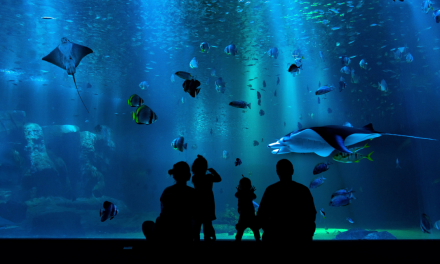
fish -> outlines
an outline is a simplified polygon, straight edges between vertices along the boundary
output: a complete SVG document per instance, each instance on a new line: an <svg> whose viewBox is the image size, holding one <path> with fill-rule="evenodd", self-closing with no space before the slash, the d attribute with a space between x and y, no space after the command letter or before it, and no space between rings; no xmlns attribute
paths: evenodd
<svg viewBox="0 0 440 264"><path fill-rule="evenodd" d="M299 121L297 124L298 129L301 130L303 127L301 123Z"/></svg>
<svg viewBox="0 0 440 264"><path fill-rule="evenodd" d="M411 63L413 61L413 57L409 52L406 56L406 61L407 63Z"/></svg>
<svg viewBox="0 0 440 264"><path fill-rule="evenodd" d="M132 115L133 120L135 120L137 124L144 124L148 125L153 123L157 121L157 116L148 106L144 105L140 105L136 110L136 112L133 112Z"/></svg>
<svg viewBox="0 0 440 264"><path fill-rule="evenodd" d="M440 230L440 220L439 220L434 223L435 229L436 227L439 231Z"/></svg>
<svg viewBox="0 0 440 264"><path fill-rule="evenodd" d="M349 65L351 61L350 58L344 55L341 57L342 66L343 65Z"/></svg>
<svg viewBox="0 0 440 264"><path fill-rule="evenodd" d="M57 18L49 17L44 16L46 17L42 17L40 18L48 20L55 19Z"/></svg>
<svg viewBox="0 0 440 264"><path fill-rule="evenodd" d="M298 74L300 70L301 68L302 70L302 65L298 67L296 64L291 64L288 70L288 72L293 73L297 72L296 73Z"/></svg>
<svg viewBox="0 0 440 264"><path fill-rule="evenodd" d="M211 71L211 76L214 76L215 78L216 74L216 70L213 68Z"/></svg>
<svg viewBox="0 0 440 264"><path fill-rule="evenodd" d="M351 193L356 192L351 189L349 190L345 188L344 189L340 189L334 192L333 193L331 197L332 198L339 195L344 195L348 197L354 197L354 199L356 199L353 195L353 194Z"/></svg>
<svg viewBox="0 0 440 264"><path fill-rule="evenodd" d="M347 217L346 220L351 223L353 224L354 222L351 218Z"/></svg>
<svg viewBox="0 0 440 264"><path fill-rule="evenodd" d="M202 88L197 88L202 84L197 80L185 80L182 86L185 92L189 93L191 97L195 98L195 95L198 95L201 89Z"/></svg>
<svg viewBox="0 0 440 264"><path fill-rule="evenodd" d="M224 50L225 53L229 55L235 56L237 54L237 50L235 45L233 44L229 44L231 45L226 46Z"/></svg>
<svg viewBox="0 0 440 264"><path fill-rule="evenodd" d="M243 164L242 163L241 159L240 158L236 158L235 165L236 166Z"/></svg>
<svg viewBox="0 0 440 264"><path fill-rule="evenodd" d="M259 144L260 143L256 140L253 141L253 146L258 146Z"/></svg>
<svg viewBox="0 0 440 264"><path fill-rule="evenodd" d="M41 59L55 65L67 71L67 75L72 75L75 85L76 89L81 100L88 113L89 112L83 100L82 99L76 84L75 75L76 69L83 58L89 54L93 53L93 50L85 46L80 45L72 42L65 37L61 38L61 44L46 56Z"/></svg>
<svg viewBox="0 0 440 264"><path fill-rule="evenodd" d="M100 211L101 222L102 222L106 221L109 217L111 221L119 212L119 211L117 208L117 206L110 202L106 201L103 204L104 211L103 212L101 208Z"/></svg>
<svg viewBox="0 0 440 264"><path fill-rule="evenodd" d="M329 165L333 164L329 162L325 162L327 163L318 163L314 168L313 173L314 175L319 174L328 170L329 170Z"/></svg>
<svg viewBox="0 0 440 264"><path fill-rule="evenodd" d="M259 205L254 201L252 201L254 208L254 210L257 210L259 207Z"/></svg>
<svg viewBox="0 0 440 264"><path fill-rule="evenodd" d="M322 218L325 218L325 212L323 208L321 208L320 210L320 214L324 217Z"/></svg>
<svg viewBox="0 0 440 264"><path fill-rule="evenodd" d="M345 66L341 68L340 72L346 74L350 74L351 72L350 67L346 66Z"/></svg>
<svg viewBox="0 0 440 264"><path fill-rule="evenodd" d="M141 106L144 102L144 101L141 97L136 94L132 94L128 100L128 105L132 107L137 107Z"/></svg>
<svg viewBox="0 0 440 264"><path fill-rule="evenodd" d="M321 176L319 177L318 177L311 181L310 185L309 186L310 189L316 188L320 186L325 182L323 181L327 179Z"/></svg>
<svg viewBox="0 0 440 264"><path fill-rule="evenodd" d="M329 114L332 113L332 109L331 108L327 108L329 109L327 110Z"/></svg>
<svg viewBox="0 0 440 264"><path fill-rule="evenodd" d="M143 91L145 88L149 88L149 83L146 81L142 81L139 85L139 86Z"/></svg>
<svg viewBox="0 0 440 264"><path fill-rule="evenodd" d="M382 81L378 83L378 85L381 91L383 92L387 92L388 90L388 86L385 80L383 79Z"/></svg>
<svg viewBox="0 0 440 264"><path fill-rule="evenodd" d="M233 101L229 103L229 105L237 108L244 108L249 107L247 108L251 109L251 103L247 104L245 101L237 100L238 101Z"/></svg>
<svg viewBox="0 0 440 264"><path fill-rule="evenodd" d="M433 16L435 21L437 22L435 23L439 23L440 21L440 10L437 10L433 12Z"/></svg>
<svg viewBox="0 0 440 264"><path fill-rule="evenodd" d="M279 77L277 77L277 85L279 85L280 81Z"/></svg>
<svg viewBox="0 0 440 264"><path fill-rule="evenodd" d="M213 129L211 128L210 133L212 136L213 132Z"/></svg>
<svg viewBox="0 0 440 264"><path fill-rule="evenodd" d="M171 80L171 82L175 82L175 74L173 73L170 78Z"/></svg>
<svg viewBox="0 0 440 264"><path fill-rule="evenodd" d="M401 169L401 167L400 167L398 157L396 160L396 168L400 168Z"/></svg>
<svg viewBox="0 0 440 264"><path fill-rule="evenodd" d="M366 158L371 161L374 161L371 159L371 155L374 151L370 153L369 152L368 156L365 156L359 153L346 153L340 152L333 156L333 160L343 163L353 163L353 162L357 163L361 160L365 158Z"/></svg>
<svg viewBox="0 0 440 264"><path fill-rule="evenodd" d="M274 95L276 98L277 94L277 90L274 91Z"/></svg>
<svg viewBox="0 0 440 264"><path fill-rule="evenodd" d="M261 99L261 93L260 95L259 91L257 91L257 98L260 99Z"/></svg>
<svg viewBox="0 0 440 264"><path fill-rule="evenodd" d="M180 78L187 80L191 80L195 78L190 74L190 73L182 71L178 71L174 74Z"/></svg>
<svg viewBox="0 0 440 264"><path fill-rule="evenodd" d="M339 90L341 93L343 89L344 90L347 86L346 82L345 84L345 79L341 76L339 83Z"/></svg>
<svg viewBox="0 0 440 264"><path fill-rule="evenodd" d="M323 51L319 51L319 54L322 62L325 62L325 58L322 52Z"/></svg>
<svg viewBox="0 0 440 264"><path fill-rule="evenodd" d="M364 60L366 59L362 59L359 64L360 64L360 67L364 69L368 69L367 68L368 63Z"/></svg>
<svg viewBox="0 0 440 264"><path fill-rule="evenodd" d="M259 115L262 116L266 113L261 109L259 112Z"/></svg>
<svg viewBox="0 0 440 264"><path fill-rule="evenodd" d="M330 85L325 85L318 88L318 89L315 93L315 95L322 95L330 92L334 90L334 87L332 85L328 86Z"/></svg>
<svg viewBox="0 0 440 264"><path fill-rule="evenodd" d="M430 11L428 10L433 10L432 2L429 0L424 0L422 3L422 9L426 14Z"/></svg>
<svg viewBox="0 0 440 264"><path fill-rule="evenodd" d="M181 137L176 138L171 142L171 146L176 150L181 151L179 152L183 152L184 149L187 149L187 143L184 143L184 137L180 136Z"/></svg>
<svg viewBox="0 0 440 264"><path fill-rule="evenodd" d="M222 152L222 156L224 159L228 159L229 158L229 154L228 151L225 150Z"/></svg>
<svg viewBox="0 0 440 264"><path fill-rule="evenodd" d="M222 77L219 77L215 82L216 87L216 91L219 92L224 93L225 91L225 84L227 84L223 81Z"/></svg>
<svg viewBox="0 0 440 264"><path fill-rule="evenodd" d="M198 68L198 62L195 56L190 62L189 65L191 68Z"/></svg>
<svg viewBox="0 0 440 264"><path fill-rule="evenodd" d="M205 42L202 42L200 45L201 52L204 52L209 53L210 46L209 43Z"/></svg>
<svg viewBox="0 0 440 264"><path fill-rule="evenodd" d="M265 88L266 87L266 83L263 79L263 87Z"/></svg>
<svg viewBox="0 0 440 264"><path fill-rule="evenodd" d="M354 153L366 148L371 147L366 144L368 144L367 142L364 146L352 148L349 148L349 152L350 151Z"/></svg>
<svg viewBox="0 0 440 264"><path fill-rule="evenodd" d="M420 222L420 227L422 231L422 232L426 233L431 234L432 225L430 217L424 213L421 215Z"/></svg>
<svg viewBox="0 0 440 264"><path fill-rule="evenodd" d="M330 206L335 207L346 206L350 204L353 199L357 199L351 194L350 196L340 195L335 196L331 198L331 200L329 204Z"/></svg>
<svg viewBox="0 0 440 264"><path fill-rule="evenodd" d="M344 153L353 153L347 149L347 147L369 139L377 138L383 135L407 137L427 140L438 141L437 139L426 138L404 135L387 133L375 131L371 123L361 128L356 128L344 126L334 125L307 128L298 130L290 133L273 143L267 145L267 147L272 149L272 154L302 153L314 153L320 156L325 157L329 156L335 149Z"/></svg>
<svg viewBox="0 0 440 264"><path fill-rule="evenodd" d="M279 53L277 48L275 47L274 47L270 49L269 50L267 53L269 56L274 58L277 59Z"/></svg>

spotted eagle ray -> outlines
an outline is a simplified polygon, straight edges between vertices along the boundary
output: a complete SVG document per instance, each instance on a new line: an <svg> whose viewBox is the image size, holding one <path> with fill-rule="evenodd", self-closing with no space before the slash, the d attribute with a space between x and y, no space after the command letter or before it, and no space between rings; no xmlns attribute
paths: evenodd
<svg viewBox="0 0 440 264"><path fill-rule="evenodd" d="M79 64L82 59L87 55L94 52L90 48L74 43L70 41L64 36L61 40L61 44L56 48L49 54L42 59L55 65L67 71L67 75L72 75L78 94L85 108L89 112L82 99L79 93L76 83L74 75L75 71L76 73L76 68Z"/></svg>
<svg viewBox="0 0 440 264"><path fill-rule="evenodd" d="M404 135L384 133L380 132L374 130L371 123L361 128L357 128L344 126L334 125L301 129L290 133L273 143L270 144L266 147L274 149L272 154L302 153L315 153L320 156L325 157L329 156L335 149L345 153L353 153L347 149L347 146L353 145L362 141L379 137L382 135L389 135L438 141L436 139L424 138Z"/></svg>

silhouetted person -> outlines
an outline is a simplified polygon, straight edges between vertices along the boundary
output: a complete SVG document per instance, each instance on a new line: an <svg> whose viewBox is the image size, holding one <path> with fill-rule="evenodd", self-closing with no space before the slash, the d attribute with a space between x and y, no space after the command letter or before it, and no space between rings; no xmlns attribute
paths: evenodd
<svg viewBox="0 0 440 264"><path fill-rule="evenodd" d="M156 220L156 224L152 221L145 221L142 226L143 232L147 240L150 240L164 242L188 242L193 241L193 230L195 214L195 189L187 185L187 181L189 181L191 177L190 166L185 162L182 161L175 164L172 169L167 172L172 175L176 182L174 185L165 188L160 198L161 206L161 211L160 215Z"/></svg>
<svg viewBox="0 0 440 264"><path fill-rule="evenodd" d="M196 193L196 218L194 230L194 241L200 241L200 234L202 223L203 227L204 237L205 241L216 240L215 230L212 225L212 221L216 219L215 210L215 204L214 195L212 190L214 182L221 182L221 177L214 169L210 168L208 170L208 164L206 159L198 154L192 166L192 171L194 174L192 178ZM211 173L206 175L207 170Z"/></svg>
<svg viewBox="0 0 440 264"><path fill-rule="evenodd" d="M316 210L314 204L313 198L309 189L305 186L292 180L292 176L294 172L292 163L288 159L283 159L277 162L276 168L280 181L267 187L264 193L260 203L257 215L258 220L263 230L263 242L299 242L312 241L316 226L315 222L316 216Z"/></svg>
<svg viewBox="0 0 440 264"><path fill-rule="evenodd" d="M253 231L255 239L258 241L260 241L259 225L258 225L255 213L255 209L252 201L256 198L255 192L255 187L251 185L251 179L244 177L239 181L239 185L237 187L237 191L235 195L238 199L238 212L240 215L238 223L236 225L237 232L236 237L236 241L241 241L245 229L249 227Z"/></svg>

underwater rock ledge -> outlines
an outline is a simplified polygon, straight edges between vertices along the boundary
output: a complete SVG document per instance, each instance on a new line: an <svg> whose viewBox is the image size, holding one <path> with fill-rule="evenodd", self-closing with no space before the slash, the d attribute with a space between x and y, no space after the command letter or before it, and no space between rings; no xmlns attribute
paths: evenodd
<svg viewBox="0 0 440 264"><path fill-rule="evenodd" d="M370 231L358 228L353 228L343 232L339 233L334 240L396 240L397 238L388 232L386 231L379 232L377 231Z"/></svg>

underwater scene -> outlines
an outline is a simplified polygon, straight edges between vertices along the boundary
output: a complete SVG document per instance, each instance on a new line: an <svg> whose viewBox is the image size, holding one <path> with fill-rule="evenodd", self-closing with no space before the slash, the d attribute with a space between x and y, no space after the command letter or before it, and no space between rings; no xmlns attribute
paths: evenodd
<svg viewBox="0 0 440 264"><path fill-rule="evenodd" d="M212 222L218 239L234 239L239 216L235 194L240 179L247 176L255 187L254 205L256 213L266 187L279 181L275 166L280 159L288 159L294 166L293 180L307 186L311 191L317 213L314 240L349 239L357 236L361 239L440 239L440 155L440 60L440 4L429 0L355 0L351 1L249 0L113 0L95 1L3 0L1 9L0 78L0 238L144 238L141 227L145 220L155 221L161 211L160 197L165 188L176 183L168 173L176 162L185 161L191 166L198 155L202 155L221 177L221 182L213 184L216 220ZM253 232L247 228L242 239L254 240ZM293 210L303 201L297 200L287 210Z"/></svg>

